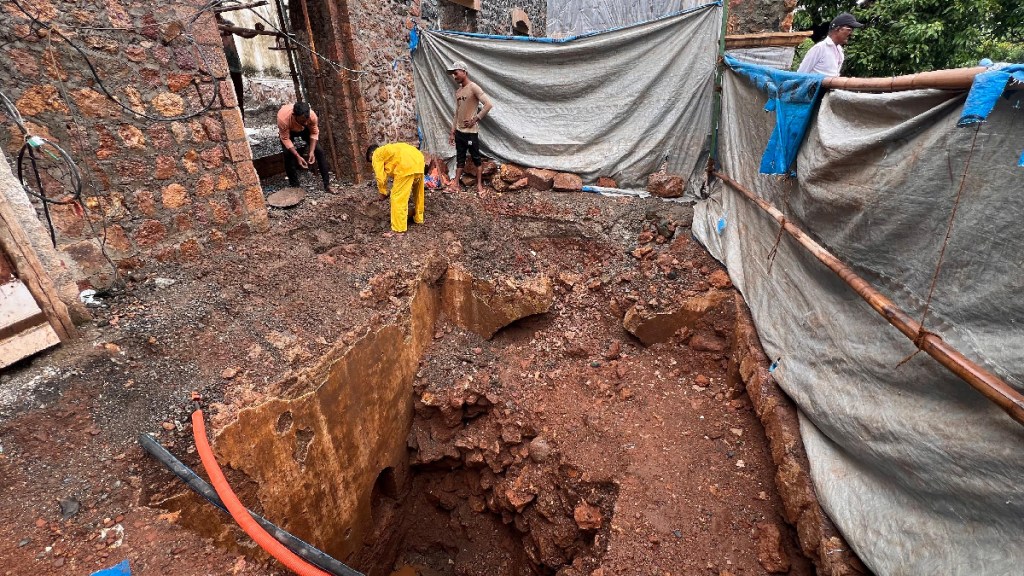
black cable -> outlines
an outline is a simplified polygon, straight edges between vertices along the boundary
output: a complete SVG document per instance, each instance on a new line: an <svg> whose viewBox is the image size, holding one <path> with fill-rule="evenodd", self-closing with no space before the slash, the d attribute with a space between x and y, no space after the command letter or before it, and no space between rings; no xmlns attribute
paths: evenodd
<svg viewBox="0 0 1024 576"><path fill-rule="evenodd" d="M98 86L105 96L123 109L137 116L155 121L167 122L187 120L204 114L210 110L219 99L220 89L220 81L209 73L210 67L203 50L189 32L181 34L191 41L195 47L203 65L199 72L208 74L213 81L213 93L209 101L197 112L185 115L166 117L153 116L137 111L121 102L108 91L87 53L58 30L42 22L23 7L18 0L9 0L35 24L58 36L82 56ZM216 3L210 2L201 11L190 20L189 26L191 26L203 11L209 10Z"/></svg>
<svg viewBox="0 0 1024 576"><path fill-rule="evenodd" d="M269 533L282 544L301 558L336 576L364 576L363 574L340 562L322 551L278 527L261 516L247 509L248 513ZM190 488L222 511L228 512L213 487L180 461L154 438L148 434L140 434L138 440L143 449L172 472Z"/></svg>

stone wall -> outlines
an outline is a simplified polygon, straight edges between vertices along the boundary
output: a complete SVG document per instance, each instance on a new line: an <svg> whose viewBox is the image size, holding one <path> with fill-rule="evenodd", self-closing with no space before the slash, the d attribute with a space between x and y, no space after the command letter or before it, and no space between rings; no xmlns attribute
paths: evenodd
<svg viewBox="0 0 1024 576"><path fill-rule="evenodd" d="M0 6L6 26L0 28L0 55L7 65L0 67L0 86L17 107L31 132L57 142L70 153L83 174L85 189L79 203L50 206L58 244L82 269L79 287L108 285L114 279L112 262L123 271L159 261L200 258L209 248L267 226L266 209L230 81L225 81L227 67L212 13L198 13L202 0L162 2L108 0L92 3L51 0L26 0L20 3L31 17L9 1ZM0 113L0 145L13 159L24 139L14 123ZM51 177L43 182L53 194L61 186Z"/></svg>
<svg viewBox="0 0 1024 576"><path fill-rule="evenodd" d="M328 110L338 152L341 178L355 180L369 177L369 169L362 157L362 151L367 144L398 141L418 142L416 123L414 85L409 49L410 30L416 27L423 29L451 29L492 34L510 34L512 30L512 9L518 7L523 9L530 20L532 35L543 35L546 15L546 2L542 0L483 0L481 11L477 12L446 0L335 0L328 4L320 0L307 0L314 45L319 53L332 59L348 70L333 68L321 60L323 96L319 96L309 52L299 54L314 110ZM300 2L292 2L290 18L297 34L309 44Z"/></svg>
<svg viewBox="0 0 1024 576"><path fill-rule="evenodd" d="M798 0L728 0L728 34L741 34L763 32L787 32L792 30L792 16Z"/></svg>

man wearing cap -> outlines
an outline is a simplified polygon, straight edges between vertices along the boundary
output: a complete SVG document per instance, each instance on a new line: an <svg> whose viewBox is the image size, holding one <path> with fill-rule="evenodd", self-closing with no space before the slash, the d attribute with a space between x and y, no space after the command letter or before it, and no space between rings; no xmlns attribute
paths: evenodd
<svg viewBox="0 0 1024 576"><path fill-rule="evenodd" d="M863 24L857 21L852 14L845 12L837 16L832 22L827 37L813 46L805 55L798 70L801 73L814 73L829 76L839 76L845 57L842 46L846 45L854 29L863 27Z"/></svg>
<svg viewBox="0 0 1024 576"><path fill-rule="evenodd" d="M307 169L311 164L317 164L323 183L324 191L330 194L328 169L325 156L321 148L317 147L319 135L318 118L307 102L297 102L293 104L286 104L280 108L277 117L277 124L279 132L279 137L284 153L285 169L290 186L297 187L299 183L297 168ZM301 138L309 145L305 159L298 151L293 141L297 138Z"/></svg>
<svg viewBox="0 0 1024 576"><path fill-rule="evenodd" d="M455 92L456 102L455 113L448 143L456 147L456 173L450 187L451 192L457 189L465 164L465 157L468 152L477 168L476 173L478 194L483 194L479 132L479 123L493 107L489 98L477 84L469 80L466 65L461 61L456 61L447 68L448 72L460 86Z"/></svg>

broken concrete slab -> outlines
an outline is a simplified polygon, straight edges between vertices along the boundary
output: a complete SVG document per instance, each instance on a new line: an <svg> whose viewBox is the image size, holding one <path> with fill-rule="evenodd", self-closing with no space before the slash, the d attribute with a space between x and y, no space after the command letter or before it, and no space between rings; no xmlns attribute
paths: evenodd
<svg viewBox="0 0 1024 576"><path fill-rule="evenodd" d="M723 290L713 290L686 300L677 307L668 311L654 312L639 304L635 305L628 310L623 321L624 328L642 341L647 346L669 340L680 328L687 327L693 329L701 318L712 310L727 303L731 303L735 292Z"/></svg>
<svg viewBox="0 0 1024 576"><path fill-rule="evenodd" d="M553 301L553 283L546 275L524 280L514 280L510 278L498 278L493 281L475 278L469 271L458 265L452 265L448 269L442 285L442 310L454 323L487 339L491 338L501 328L521 318L547 312Z"/></svg>

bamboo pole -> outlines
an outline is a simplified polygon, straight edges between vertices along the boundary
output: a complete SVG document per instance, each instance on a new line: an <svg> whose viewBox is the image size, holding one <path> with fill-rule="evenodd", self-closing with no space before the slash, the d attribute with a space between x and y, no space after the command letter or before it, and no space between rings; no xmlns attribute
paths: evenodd
<svg viewBox="0 0 1024 576"><path fill-rule="evenodd" d="M823 87L830 89L840 89L852 91L873 92L893 92L928 88L954 90L962 90L970 88L976 75L986 71L987 67L974 67L945 70L940 70L887 78L826 77L823 81Z"/></svg>
<svg viewBox="0 0 1024 576"><path fill-rule="evenodd" d="M834 272L843 280L875 310L914 343L919 348L1001 408L1018 423L1024 424L1024 396L997 376L970 360L943 340L940 336L923 329L921 325L842 262L802 231L773 206L724 174L716 171L712 174L749 199L779 222L786 231L820 261Z"/></svg>

